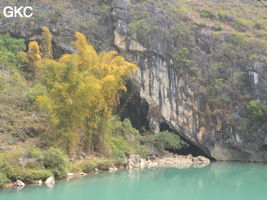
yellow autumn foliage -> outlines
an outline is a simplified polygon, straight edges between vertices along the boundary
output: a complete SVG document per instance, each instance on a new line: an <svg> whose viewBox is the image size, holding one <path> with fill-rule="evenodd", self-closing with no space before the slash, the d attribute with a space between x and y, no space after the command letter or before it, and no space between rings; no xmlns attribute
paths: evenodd
<svg viewBox="0 0 267 200"><path fill-rule="evenodd" d="M107 142L106 141L107 137L104 132L105 121L111 117L114 110L119 102L119 98L122 92L126 90L126 80L130 78L138 69L136 65L127 61L115 51L97 53L93 47L87 41L85 36L80 33L75 33L76 39L73 44L77 50L77 54L67 54L62 56L59 60L45 59L42 61L41 74L40 78L47 91L46 95L37 97L37 103L43 111L47 113L53 126L53 134L55 137L56 144L60 146L69 153L73 153L77 148L77 146L83 146L85 150L91 151L108 152Z"/></svg>
<svg viewBox="0 0 267 200"><path fill-rule="evenodd" d="M27 59L29 63L28 64L28 69L36 74L39 72L40 68L40 64L41 58L40 49L38 43L35 41L31 41L33 42L30 42L28 46Z"/></svg>
<svg viewBox="0 0 267 200"><path fill-rule="evenodd" d="M42 54L43 58L52 58L52 34L51 34L49 29L48 28L44 26L43 28L42 26L42 37L41 46Z"/></svg>

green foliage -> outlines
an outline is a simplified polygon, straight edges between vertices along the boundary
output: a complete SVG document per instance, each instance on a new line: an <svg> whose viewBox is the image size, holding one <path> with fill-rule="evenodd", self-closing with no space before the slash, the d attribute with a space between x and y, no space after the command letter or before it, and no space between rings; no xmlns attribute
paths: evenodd
<svg viewBox="0 0 267 200"><path fill-rule="evenodd" d="M0 35L0 69L3 68L7 70L14 71L16 71L16 69L21 63L23 59L19 53L21 51L25 50L25 47L24 40L20 39L22 40L15 39L11 37L7 34L3 35Z"/></svg>
<svg viewBox="0 0 267 200"><path fill-rule="evenodd" d="M25 168L30 169L37 169L35 170L39 169L43 169L43 167L44 169L43 164L41 160L37 160L39 161L28 162L25 167Z"/></svg>
<svg viewBox="0 0 267 200"><path fill-rule="evenodd" d="M49 177L53 175L50 170L41 169L35 170L37 169L30 169L19 167L11 167L8 174L8 178L12 180L13 181L20 180L26 182L30 182L36 180L45 180Z"/></svg>
<svg viewBox="0 0 267 200"><path fill-rule="evenodd" d="M246 25L250 25L252 23L251 20L243 18L239 18L238 20L241 24Z"/></svg>
<svg viewBox="0 0 267 200"><path fill-rule="evenodd" d="M147 146L143 145L139 145L137 149L138 154L143 158L146 158L148 156L149 152Z"/></svg>
<svg viewBox="0 0 267 200"><path fill-rule="evenodd" d="M144 156L145 152L145 147L141 148L140 143L140 136L141 138L139 131L134 128L133 127L129 119L124 119L122 122L118 117L114 117L109 121L107 130L111 132L112 133L109 133L110 136L108 140L108 144L111 149L112 153L112 156L117 159L121 159L125 158L125 155L133 153L141 153L141 151Z"/></svg>
<svg viewBox="0 0 267 200"><path fill-rule="evenodd" d="M110 160L100 160L97 164L97 168L101 170L107 170L111 167L113 166L113 162Z"/></svg>
<svg viewBox="0 0 267 200"><path fill-rule="evenodd" d="M0 187L9 182L9 180L6 175L6 174L0 172Z"/></svg>
<svg viewBox="0 0 267 200"><path fill-rule="evenodd" d="M3 78L2 79L2 74L0 77L0 92L4 90L5 88L5 82Z"/></svg>
<svg viewBox="0 0 267 200"><path fill-rule="evenodd" d="M146 19L140 19L140 20L132 22L133 23L129 24L129 33L132 34L140 34L140 36L146 36L151 33L153 32L153 27L152 25L148 23Z"/></svg>
<svg viewBox="0 0 267 200"><path fill-rule="evenodd" d="M139 38L142 39L147 38L149 34L151 34L157 30L159 29L159 28L156 23L156 19L153 14L152 16L149 10L149 5L148 7L149 2L147 1L143 1L135 4L130 4L129 10L131 15L132 20L130 24L128 26L127 34L130 35L135 35Z"/></svg>
<svg viewBox="0 0 267 200"><path fill-rule="evenodd" d="M34 158L41 159L43 154L42 153L40 149L38 148L33 148L28 152L28 156L31 158Z"/></svg>
<svg viewBox="0 0 267 200"><path fill-rule="evenodd" d="M262 104L261 102L256 100L251 100L246 107L247 114L246 112L247 119L249 122L249 126L251 129L255 129L259 128L264 124L266 124L267 120L267 105Z"/></svg>
<svg viewBox="0 0 267 200"><path fill-rule="evenodd" d="M218 15L220 20L222 21L226 21L228 18L228 12L223 10L222 10L220 11L219 11Z"/></svg>
<svg viewBox="0 0 267 200"><path fill-rule="evenodd" d="M124 138L126 138L128 136L135 136L139 135L139 131L134 128L133 127L130 120L128 119L127 118L122 121L116 117L113 117L110 121L111 131L113 136L120 136Z"/></svg>
<svg viewBox="0 0 267 200"><path fill-rule="evenodd" d="M174 62L174 66L178 66L179 68L183 68L190 67L193 63L193 62L190 58L190 51L186 48L181 48L179 49L175 52L174 53L172 57Z"/></svg>
<svg viewBox="0 0 267 200"><path fill-rule="evenodd" d="M95 158L97 159L85 160L83 161L76 166L76 168L81 170L82 171L86 173L91 173L96 168L100 170L107 170L111 167L121 165L123 164L120 159L116 159L102 158Z"/></svg>
<svg viewBox="0 0 267 200"><path fill-rule="evenodd" d="M62 152L61 150L54 148L50 148L49 150L44 153L44 157L43 162L45 168L50 170L55 176L60 178L66 176L67 173L70 166L70 163L67 155Z"/></svg>
<svg viewBox="0 0 267 200"><path fill-rule="evenodd" d="M28 88L30 89L24 93L24 94L30 103L33 103L36 99L39 96L44 95L46 90L44 86L42 84L39 83L35 84L32 88Z"/></svg>
<svg viewBox="0 0 267 200"><path fill-rule="evenodd" d="M256 20L258 21L255 21L253 26L255 27L253 28L259 29L257 30L264 29L264 22L260 20Z"/></svg>
<svg viewBox="0 0 267 200"><path fill-rule="evenodd" d="M214 30L217 31L222 31L222 27L220 23L215 23L213 27Z"/></svg>
<svg viewBox="0 0 267 200"><path fill-rule="evenodd" d="M188 144L184 141L176 134L171 132L165 131L163 132L151 135L146 136L141 140L143 144L147 144L152 145L157 149L160 151L166 150L173 151L177 151L188 146Z"/></svg>
<svg viewBox="0 0 267 200"><path fill-rule="evenodd" d="M52 174L49 170L44 170L42 164L35 162L37 163L28 163L28 167L27 164L25 167L19 166L18 162L19 158L21 155L19 153L7 152L5 153L1 153L0 156L0 175L1 173L5 175L6 175L7 178L13 181L15 181L18 179L23 181L28 182L35 180L40 180L40 179L44 180L49 177L53 175ZM38 167L33 167L29 165L34 164L34 165L38 164Z"/></svg>
<svg viewBox="0 0 267 200"><path fill-rule="evenodd" d="M0 172L7 174L9 170L10 166L14 166L18 164L18 160L20 156L20 154L15 152L2 152L4 153L0 153Z"/></svg>
<svg viewBox="0 0 267 200"><path fill-rule="evenodd" d="M111 148L112 152L112 155L116 158L124 158L126 154L136 153L136 151L133 147L129 145L129 143L122 138L116 138L114 137L109 140L109 144Z"/></svg>
<svg viewBox="0 0 267 200"><path fill-rule="evenodd" d="M210 9L203 9L202 11L201 9L200 16L206 18L210 18L210 19L215 17L215 16Z"/></svg>
<svg viewBox="0 0 267 200"><path fill-rule="evenodd" d="M87 161L86 161L80 164L78 167L82 171L86 173L90 173L91 172L96 168L97 168L97 163L93 161L89 160Z"/></svg>

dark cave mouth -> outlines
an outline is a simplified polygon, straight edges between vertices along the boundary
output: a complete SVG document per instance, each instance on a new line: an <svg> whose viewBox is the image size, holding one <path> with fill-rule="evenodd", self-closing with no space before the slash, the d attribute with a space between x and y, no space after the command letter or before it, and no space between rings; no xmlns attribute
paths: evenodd
<svg viewBox="0 0 267 200"><path fill-rule="evenodd" d="M174 152L170 152L173 153L181 155L188 155L190 154L195 157L198 156L203 156L208 158L213 161L216 160L213 158L208 154L204 152L201 148L194 144L190 141L175 131L171 128L170 127L167 123L163 122L160 125L160 131L166 131L173 132L179 135L183 141L184 140L188 145L188 147L180 149L180 150Z"/></svg>
<svg viewBox="0 0 267 200"><path fill-rule="evenodd" d="M149 106L147 102L143 99L140 96L139 90L137 85L136 84L130 81L128 82L127 83L127 92L121 97L120 102L121 102L117 113L122 119L129 118L134 128L138 129L141 132L145 132L150 130L149 126L149 122L147 117L148 115ZM160 124L160 131L166 131L173 132L179 135L188 145L188 147L172 153L183 155L187 155L191 154L193 156L203 156L209 158L209 159L214 161L215 159L210 156L210 155L206 153L199 147L191 142L169 126L167 123L163 122L161 123Z"/></svg>

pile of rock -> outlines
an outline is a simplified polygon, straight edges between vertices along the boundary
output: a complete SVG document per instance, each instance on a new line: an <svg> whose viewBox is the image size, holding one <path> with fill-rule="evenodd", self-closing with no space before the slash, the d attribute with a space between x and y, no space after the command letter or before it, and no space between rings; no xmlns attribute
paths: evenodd
<svg viewBox="0 0 267 200"><path fill-rule="evenodd" d="M144 159L139 156L140 155L135 154L131 154L128 158L128 168L131 169L135 168L139 168L144 169L142 168L161 167L167 167L188 168L192 167L196 168L199 168L204 167L210 164L210 160L208 158L201 156L193 157L191 154L186 156L182 155L169 154L165 156L161 157L157 157L152 159Z"/></svg>

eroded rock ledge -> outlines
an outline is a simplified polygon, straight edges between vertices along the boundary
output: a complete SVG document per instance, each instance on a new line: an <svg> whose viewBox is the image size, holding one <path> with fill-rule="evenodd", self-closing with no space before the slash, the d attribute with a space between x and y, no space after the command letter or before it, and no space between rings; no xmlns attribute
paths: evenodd
<svg viewBox="0 0 267 200"><path fill-rule="evenodd" d="M185 155L181 155L169 154L162 157L160 157L149 159L144 159L139 156L141 155L133 154L129 156L128 161L128 168L131 169L140 168L140 169L156 167L167 167L188 168L192 167L196 168L199 168L204 167L210 164L210 160L204 156L200 156L194 157L190 154L186 156Z"/></svg>

